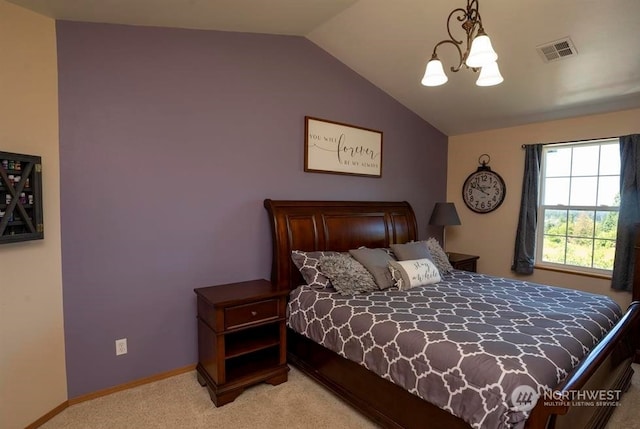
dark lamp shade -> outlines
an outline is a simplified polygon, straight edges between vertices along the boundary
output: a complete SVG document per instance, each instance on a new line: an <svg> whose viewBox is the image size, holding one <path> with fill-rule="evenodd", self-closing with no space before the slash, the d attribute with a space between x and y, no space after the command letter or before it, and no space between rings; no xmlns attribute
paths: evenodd
<svg viewBox="0 0 640 429"><path fill-rule="evenodd" d="M446 202L439 202L436 203L431 216L429 223L431 225L447 226L452 225L461 225L461 222L456 210L454 203Z"/></svg>

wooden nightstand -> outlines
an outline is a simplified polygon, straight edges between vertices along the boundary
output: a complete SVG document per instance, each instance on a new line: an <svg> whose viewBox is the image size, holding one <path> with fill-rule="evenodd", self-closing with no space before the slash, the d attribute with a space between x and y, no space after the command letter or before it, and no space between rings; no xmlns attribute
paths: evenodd
<svg viewBox="0 0 640 429"><path fill-rule="evenodd" d="M449 252L447 253L450 262L455 269L468 271L473 272L477 272L477 261L479 258L479 256Z"/></svg>
<svg viewBox="0 0 640 429"><path fill-rule="evenodd" d="M197 296L198 342L199 363L196 368L198 381L203 386L207 386L212 401L217 407L231 402L249 386L262 382L276 385L287 381L289 369L286 362L286 332L285 319L287 290L278 290L266 280L255 280L245 282L200 288L194 290Z"/></svg>

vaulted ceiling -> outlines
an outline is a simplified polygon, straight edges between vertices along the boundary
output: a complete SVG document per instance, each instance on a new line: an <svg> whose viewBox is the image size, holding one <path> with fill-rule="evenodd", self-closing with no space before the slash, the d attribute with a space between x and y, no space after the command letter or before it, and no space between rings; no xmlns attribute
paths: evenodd
<svg viewBox="0 0 640 429"><path fill-rule="evenodd" d="M9 0L16 4L56 19L79 21L294 35L306 37L446 134L452 135L554 119L640 107L640 0L480 0L480 10L484 26L499 57L498 62L505 81L497 87L479 87L474 84L478 75L466 68L457 73L447 72L450 82L440 87L423 87L420 82L426 64L436 43L447 37L446 20L452 9L467 6L463 0L83 0ZM535 48L567 37L573 42L577 54L547 63ZM447 69L458 62L455 49L444 44L437 53ZM452 27L453 35L461 39L464 33L460 28Z"/></svg>

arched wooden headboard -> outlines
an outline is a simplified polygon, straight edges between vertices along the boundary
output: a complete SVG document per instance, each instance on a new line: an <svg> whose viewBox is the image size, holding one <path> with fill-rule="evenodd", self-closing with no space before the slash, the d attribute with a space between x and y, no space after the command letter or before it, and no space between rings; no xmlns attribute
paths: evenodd
<svg viewBox="0 0 640 429"><path fill-rule="evenodd" d="M323 250L345 251L363 246L372 247L386 247L394 243L403 243L417 239L417 224L414 212L408 202L369 202L347 201L289 201L265 199L264 204L269 214L272 234L273 255L271 281L281 289L293 289L304 282L290 257L292 250L314 251Z"/></svg>

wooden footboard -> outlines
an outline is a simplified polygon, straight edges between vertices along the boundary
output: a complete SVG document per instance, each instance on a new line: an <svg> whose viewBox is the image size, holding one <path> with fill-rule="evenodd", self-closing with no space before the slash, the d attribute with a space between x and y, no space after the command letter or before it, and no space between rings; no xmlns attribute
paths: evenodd
<svg viewBox="0 0 640 429"><path fill-rule="evenodd" d="M570 429L575 428L603 428L615 408L615 404L600 404L600 406L576 405L575 402L611 403L616 402L619 398L604 401L600 399L610 397L618 392L623 393L628 389L633 373L631 365L639 344L640 322L640 302L634 301L622 318L606 336L555 390L549 401L541 397L527 422L526 428ZM595 395L599 391L610 391L600 395ZM573 402L562 398L575 398ZM583 392L582 396L573 392Z"/></svg>

